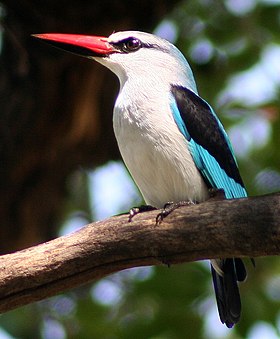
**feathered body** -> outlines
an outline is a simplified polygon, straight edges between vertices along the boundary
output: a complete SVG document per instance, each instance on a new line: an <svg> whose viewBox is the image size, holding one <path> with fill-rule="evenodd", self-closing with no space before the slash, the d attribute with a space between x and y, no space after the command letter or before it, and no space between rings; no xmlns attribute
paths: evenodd
<svg viewBox="0 0 280 339"><path fill-rule="evenodd" d="M122 157L136 183L141 191L146 203L158 208L162 208L166 202L187 200L196 201L202 201L208 198L208 189L193 160L188 148L188 142L177 126L172 113L170 104L172 99L170 93L170 87L162 78L163 74L159 73L149 81L149 91L143 89L143 81L147 79L147 74L139 73L138 82L128 80L123 84L115 105L113 119L114 130Z"/></svg>

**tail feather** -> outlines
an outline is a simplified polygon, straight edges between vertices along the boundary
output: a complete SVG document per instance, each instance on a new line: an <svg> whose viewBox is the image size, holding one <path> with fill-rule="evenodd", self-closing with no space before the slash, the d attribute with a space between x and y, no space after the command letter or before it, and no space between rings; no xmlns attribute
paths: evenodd
<svg viewBox="0 0 280 339"><path fill-rule="evenodd" d="M241 259L227 259L219 261L220 268L223 272L223 275L219 275L212 265L211 266L214 288L216 296L218 311L220 316L221 322L226 324L226 326L230 328L239 321L241 312L241 303L239 291L237 281L241 281L245 280L246 276L246 270L244 265Z"/></svg>
<svg viewBox="0 0 280 339"><path fill-rule="evenodd" d="M237 279L237 281L242 282L246 280L247 274L245 266L243 262L240 258L234 258L233 261L235 268L236 275Z"/></svg>

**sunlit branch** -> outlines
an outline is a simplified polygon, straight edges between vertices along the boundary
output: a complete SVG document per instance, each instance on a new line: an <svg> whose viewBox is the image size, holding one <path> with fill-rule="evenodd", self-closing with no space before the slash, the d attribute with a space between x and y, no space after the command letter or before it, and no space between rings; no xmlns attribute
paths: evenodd
<svg viewBox="0 0 280 339"><path fill-rule="evenodd" d="M118 216L87 225L76 232L27 249L0 257L0 312L4 312L57 294L78 286L101 278L109 274L131 267L164 264L175 264L211 258L224 257L240 257L245 256L252 257L274 255L280 255L280 193L263 196L232 200L221 200L213 199L201 204L184 207L175 210L157 226L155 222L158 211L147 212L137 215L129 224L127 215Z"/></svg>

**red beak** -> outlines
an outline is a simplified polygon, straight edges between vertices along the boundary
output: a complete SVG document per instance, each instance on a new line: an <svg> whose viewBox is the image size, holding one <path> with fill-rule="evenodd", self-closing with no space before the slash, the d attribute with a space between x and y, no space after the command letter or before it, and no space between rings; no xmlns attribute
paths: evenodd
<svg viewBox="0 0 280 339"><path fill-rule="evenodd" d="M108 55L114 51L113 47L108 43L107 37L79 35L73 34L48 33L45 34L34 34L33 36L36 38L42 39L48 43L54 46L73 53L88 57L93 56L100 57Z"/></svg>

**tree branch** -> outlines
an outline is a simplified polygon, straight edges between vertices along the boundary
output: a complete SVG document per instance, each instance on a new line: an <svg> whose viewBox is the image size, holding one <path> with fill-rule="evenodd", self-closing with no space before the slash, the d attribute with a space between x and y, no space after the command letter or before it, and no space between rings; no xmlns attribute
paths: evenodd
<svg viewBox="0 0 280 339"><path fill-rule="evenodd" d="M136 215L130 224L127 215L118 216L87 225L75 233L17 252L0 257L0 312L4 312L26 304L52 296L61 292L124 269L138 266L157 265L161 263L174 264L211 258L224 257L254 257L280 254L280 193L263 196L230 200L223 200L211 199L204 203L180 208L171 213L160 225L155 225L155 221L158 211L148 212Z"/></svg>

